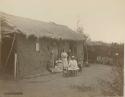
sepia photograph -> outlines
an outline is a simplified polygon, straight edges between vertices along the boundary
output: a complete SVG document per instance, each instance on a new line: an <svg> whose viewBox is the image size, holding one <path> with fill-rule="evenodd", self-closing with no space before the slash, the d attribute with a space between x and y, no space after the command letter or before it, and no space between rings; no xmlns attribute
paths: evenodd
<svg viewBox="0 0 125 97"><path fill-rule="evenodd" d="M0 97L124 97L124 56L125 22L125 0L0 0Z"/></svg>

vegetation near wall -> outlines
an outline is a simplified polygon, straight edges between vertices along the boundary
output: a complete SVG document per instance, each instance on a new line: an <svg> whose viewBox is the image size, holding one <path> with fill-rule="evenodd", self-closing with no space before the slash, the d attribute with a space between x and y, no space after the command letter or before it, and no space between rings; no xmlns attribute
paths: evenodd
<svg viewBox="0 0 125 97"><path fill-rule="evenodd" d="M111 52L116 52L120 53L113 56L114 60L114 66L112 67L113 81L114 82L105 81L101 81L101 85L103 85L107 87L106 89L104 88L102 88L103 94L107 96L107 95L110 96L108 95L113 96L123 96L123 92L124 82L124 45L122 44L114 44L111 46L115 49L111 49L114 50Z"/></svg>
<svg viewBox="0 0 125 97"><path fill-rule="evenodd" d="M124 56L124 45L123 44L111 43L112 44L108 44L94 45L88 45L88 52L89 62L94 63L98 62L97 61L97 57L99 56L104 57L108 59L109 57L109 60L112 59L112 64L115 63L116 57L116 53L120 54L118 56L118 57L123 58ZM107 63L108 65L108 62Z"/></svg>

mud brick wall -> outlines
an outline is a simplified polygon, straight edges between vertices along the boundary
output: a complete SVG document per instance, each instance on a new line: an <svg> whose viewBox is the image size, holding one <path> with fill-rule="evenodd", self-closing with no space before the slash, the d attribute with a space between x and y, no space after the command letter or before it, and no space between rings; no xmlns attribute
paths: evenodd
<svg viewBox="0 0 125 97"><path fill-rule="evenodd" d="M47 68L47 64L49 60L50 62L51 58L51 51L53 50L55 58L55 60L57 59L59 55L58 56L59 52L59 48L64 48L67 52L69 48L69 43L65 42L66 41L61 42L59 46L58 44L59 42L55 41L57 40L45 39L40 39L39 42L40 50L38 53L36 50L36 45L37 39L33 38L27 38L24 36L19 34L19 36L17 33L17 49L16 47L18 56L17 69L17 76L22 78L27 76L39 74L44 74L48 73Z"/></svg>
<svg viewBox="0 0 125 97"><path fill-rule="evenodd" d="M40 74L42 73L45 74L49 71L46 70L46 66L49 59L50 60L49 52L48 51L47 46L50 44L46 41L40 41L39 43L40 47L40 51L38 53L36 50L36 40L34 39L26 39L25 37L18 35L17 36L17 51L18 55L17 70L17 76L22 77L31 75Z"/></svg>

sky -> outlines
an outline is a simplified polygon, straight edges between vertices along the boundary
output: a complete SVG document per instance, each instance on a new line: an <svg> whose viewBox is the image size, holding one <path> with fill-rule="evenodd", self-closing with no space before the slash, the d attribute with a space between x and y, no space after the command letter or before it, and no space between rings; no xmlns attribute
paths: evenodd
<svg viewBox="0 0 125 97"><path fill-rule="evenodd" d="M49 22L54 22L58 24L61 24L66 25L70 28L74 30L76 30L78 22L80 20L79 25L84 28L84 33L88 34L91 39L92 40L96 41L111 42L124 42L125 30L125 0L0 0L0 11L15 15L20 16L26 17L30 18L44 21Z"/></svg>

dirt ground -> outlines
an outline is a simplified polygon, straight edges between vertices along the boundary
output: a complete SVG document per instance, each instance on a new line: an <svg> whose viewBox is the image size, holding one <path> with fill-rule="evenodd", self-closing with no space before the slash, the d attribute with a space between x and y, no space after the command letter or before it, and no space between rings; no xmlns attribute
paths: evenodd
<svg viewBox="0 0 125 97"><path fill-rule="evenodd" d="M112 76L111 70L111 66L96 64L92 64L88 67L86 67L84 68L82 73L79 73L79 75L75 77L64 77L63 78L62 73L50 74L46 76L42 76L35 78L25 79L17 81L7 80L0 80L0 97L99 97L103 96L101 92L101 87L103 87L99 84L99 80L113 81L112 80L111 74Z"/></svg>

